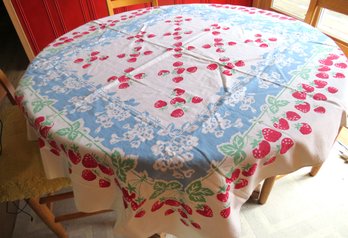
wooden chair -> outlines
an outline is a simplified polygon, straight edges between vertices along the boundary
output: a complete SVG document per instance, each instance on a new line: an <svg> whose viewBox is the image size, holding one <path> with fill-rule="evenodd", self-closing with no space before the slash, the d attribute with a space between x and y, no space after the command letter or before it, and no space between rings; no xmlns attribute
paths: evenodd
<svg viewBox="0 0 348 238"><path fill-rule="evenodd" d="M276 180L281 178L285 176L286 175L279 175L271 177L270 177L264 180L261 189L258 199L258 203L261 204L265 204L271 192L273 186ZM317 165L319 166L314 166L312 167L310 172L309 175L313 177L314 176L317 174L320 169L322 165Z"/></svg>
<svg viewBox="0 0 348 238"><path fill-rule="evenodd" d="M158 0L107 0L107 4L109 13L109 15L114 15L114 9L128 6L140 4L150 3L152 7L153 6L158 6Z"/></svg>
<svg viewBox="0 0 348 238"><path fill-rule="evenodd" d="M103 211L92 213L84 213L78 212L56 216L52 212L52 202L74 197L73 193L69 192L53 195L51 194L65 188L70 187L70 180L67 178L60 178L48 180L45 176L41 160L38 144L34 141L28 141L26 135L26 122L24 117L16 104L15 95L14 96L15 89L2 70L0 68L0 94L1 110L0 117L1 121L0 125L2 141L2 152L0 156L0 202L9 202L24 199L32 209L42 220L59 238L68 238L65 228L58 222L62 221L95 214ZM12 105L5 105L3 99L7 96Z"/></svg>
<svg viewBox="0 0 348 238"><path fill-rule="evenodd" d="M348 16L348 1L346 0L311 0L310 3L307 13L306 12L305 22L315 27L317 26L319 19L323 9L327 9L335 12L343 14ZM332 36L329 37L332 37L341 48L346 55L348 56L348 43L336 38Z"/></svg>

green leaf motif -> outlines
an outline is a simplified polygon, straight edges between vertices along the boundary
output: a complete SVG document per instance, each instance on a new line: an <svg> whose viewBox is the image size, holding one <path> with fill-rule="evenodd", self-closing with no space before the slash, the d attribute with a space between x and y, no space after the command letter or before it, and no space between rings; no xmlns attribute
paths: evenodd
<svg viewBox="0 0 348 238"><path fill-rule="evenodd" d="M202 187L201 181L197 181L193 183L186 189L186 193L189 195L189 199L192 201L197 202L206 202L206 201L205 197L214 195L213 191L212 191L208 188L206 188Z"/></svg>
<svg viewBox="0 0 348 238"><path fill-rule="evenodd" d="M190 200L196 202L206 202L206 200L202 194L198 193L194 194L190 194L189 197Z"/></svg>
<svg viewBox="0 0 348 238"><path fill-rule="evenodd" d="M63 128L57 131L57 134L61 136L67 136L68 139L72 141L73 141L78 137L79 133L78 128L79 130L80 124L77 120L77 122L74 122L71 126L67 128Z"/></svg>
<svg viewBox="0 0 348 238"><path fill-rule="evenodd" d="M279 111L280 107L282 107L288 105L289 102L285 100L278 100L274 97L272 96L268 96L266 100L269 105L269 110L274 114L275 114Z"/></svg>
<svg viewBox="0 0 348 238"><path fill-rule="evenodd" d="M244 140L242 136L238 135L236 135L233 139L232 144L238 149L240 149L244 147Z"/></svg>
<svg viewBox="0 0 348 238"><path fill-rule="evenodd" d="M234 164L237 165L244 161L246 158L246 153L242 150L240 150L236 152L233 156Z"/></svg>
<svg viewBox="0 0 348 238"><path fill-rule="evenodd" d="M34 113L38 113L39 112L46 106L52 105L53 103L53 101L51 100L40 100L32 102L33 110Z"/></svg>
<svg viewBox="0 0 348 238"><path fill-rule="evenodd" d="M176 182L171 182L167 184L167 189L170 190L178 190L182 188L182 185L180 183Z"/></svg>
<svg viewBox="0 0 348 238"><path fill-rule="evenodd" d="M156 190L151 194L150 199L154 199L161 195L161 194L165 192L165 190Z"/></svg>
<svg viewBox="0 0 348 238"><path fill-rule="evenodd" d="M223 144L218 147L218 150L222 153L228 156L233 158L235 165L237 165L246 159L246 154L243 149L245 145L243 136L237 135L235 136L234 136L232 140L232 144Z"/></svg>
<svg viewBox="0 0 348 238"><path fill-rule="evenodd" d="M112 163L117 169L116 168L116 173L118 177L121 181L125 183L126 182L127 172L131 170L135 167L135 161L132 159L122 159L119 153L114 152L113 155L117 157L113 158Z"/></svg>
<svg viewBox="0 0 348 238"><path fill-rule="evenodd" d="M222 154L232 157L235 152L236 152L236 148L231 144L222 144L224 145L220 145L218 148L218 149Z"/></svg>

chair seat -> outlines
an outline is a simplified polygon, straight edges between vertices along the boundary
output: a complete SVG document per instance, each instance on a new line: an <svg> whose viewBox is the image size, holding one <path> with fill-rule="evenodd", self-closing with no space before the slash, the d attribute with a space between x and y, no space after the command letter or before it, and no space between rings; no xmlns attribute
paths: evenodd
<svg viewBox="0 0 348 238"><path fill-rule="evenodd" d="M20 200L35 197L39 197L48 193L52 193L66 187L70 186L70 180L67 178L60 178L48 180L45 176L38 146L36 141L28 141L26 134L26 123L22 114L17 106L8 106L0 115L0 117L3 123L2 140L2 154L0 157L0 202Z"/></svg>

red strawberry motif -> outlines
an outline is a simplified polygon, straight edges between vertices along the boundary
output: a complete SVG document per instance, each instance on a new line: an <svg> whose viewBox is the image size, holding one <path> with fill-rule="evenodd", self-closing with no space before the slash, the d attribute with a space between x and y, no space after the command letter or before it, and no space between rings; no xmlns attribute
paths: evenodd
<svg viewBox="0 0 348 238"><path fill-rule="evenodd" d="M112 76L108 78L107 81L108 82L112 82L116 80L117 80L117 76Z"/></svg>
<svg viewBox="0 0 348 238"><path fill-rule="evenodd" d="M140 218L144 216L145 215L145 211L143 210L140 211L135 214L135 218Z"/></svg>
<svg viewBox="0 0 348 238"><path fill-rule="evenodd" d="M289 124L287 120L283 118L280 118L278 122L279 123L274 123L273 126L278 129L284 130L288 130L289 128Z"/></svg>
<svg viewBox="0 0 348 238"><path fill-rule="evenodd" d="M248 180L241 178L243 179L238 179L238 180L235 184L234 188L236 189L240 189L248 185Z"/></svg>
<svg viewBox="0 0 348 238"><path fill-rule="evenodd" d="M258 148L253 149L253 154L256 159L261 159L265 157L265 156L269 154L271 148L269 142L264 140L263 140L259 143Z"/></svg>
<svg viewBox="0 0 348 238"><path fill-rule="evenodd" d="M167 102L166 102L162 100L159 100L155 102L154 107L157 108L161 108L167 106Z"/></svg>
<svg viewBox="0 0 348 238"><path fill-rule="evenodd" d="M328 92L329 92L333 94L334 94L339 90L335 87L329 87L327 88Z"/></svg>
<svg viewBox="0 0 348 238"><path fill-rule="evenodd" d="M345 75L342 73L337 73L332 77L337 78L345 78Z"/></svg>
<svg viewBox="0 0 348 238"><path fill-rule="evenodd" d="M330 67L323 65L321 65L318 69L318 71L329 71L332 69Z"/></svg>
<svg viewBox="0 0 348 238"><path fill-rule="evenodd" d="M175 77L171 80L176 83L177 83L181 82L184 78L180 76L176 76L178 77Z"/></svg>
<svg viewBox="0 0 348 238"><path fill-rule="evenodd" d="M53 126L43 126L41 127L40 127L39 131L41 136L44 138L47 138L49 131L52 127Z"/></svg>
<svg viewBox="0 0 348 238"><path fill-rule="evenodd" d="M196 212L203 216L208 217L213 217L213 213L212 209L207 205L206 204L202 205L199 205L197 208Z"/></svg>
<svg viewBox="0 0 348 238"><path fill-rule="evenodd" d="M167 201L166 199L164 203L167 205L172 206L173 206L177 207L181 205L180 202L176 201L178 200L171 199L167 199Z"/></svg>
<svg viewBox="0 0 348 238"><path fill-rule="evenodd" d="M185 90L180 88L175 88L173 91L175 95L175 96L179 96L185 93Z"/></svg>
<svg viewBox="0 0 348 238"><path fill-rule="evenodd" d="M45 145L45 144L44 140L40 137L39 136L38 141L39 148L43 148Z"/></svg>
<svg viewBox="0 0 348 238"><path fill-rule="evenodd" d="M239 178L241 172L242 171L238 168L234 170L231 175L230 178L226 178L226 183L229 184L230 184Z"/></svg>
<svg viewBox="0 0 348 238"><path fill-rule="evenodd" d="M338 68L342 68L343 69L347 68L347 64L345 63L337 63L334 65Z"/></svg>
<svg viewBox="0 0 348 238"><path fill-rule="evenodd" d="M231 76L232 76L232 74L231 70L225 70L222 72L224 75Z"/></svg>
<svg viewBox="0 0 348 238"><path fill-rule="evenodd" d="M139 51L143 48L140 46L136 46L138 47L134 47L134 51Z"/></svg>
<svg viewBox="0 0 348 238"><path fill-rule="evenodd" d="M103 56L99 57L99 60L103 61L109 58L109 56Z"/></svg>
<svg viewBox="0 0 348 238"><path fill-rule="evenodd" d="M184 115L184 111L182 109L178 108L178 109L173 110L171 114L170 115L175 118L178 118L183 116Z"/></svg>
<svg viewBox="0 0 348 238"><path fill-rule="evenodd" d="M84 59L80 58L76 58L78 59L74 60L74 63L80 63L84 61Z"/></svg>
<svg viewBox="0 0 348 238"><path fill-rule="evenodd" d="M168 70L161 70L158 72L158 76L164 76L170 73Z"/></svg>
<svg viewBox="0 0 348 238"><path fill-rule="evenodd" d="M177 74L182 74L185 70L185 68L178 68L174 70Z"/></svg>
<svg viewBox="0 0 348 238"><path fill-rule="evenodd" d="M268 165L272 163L276 160L276 156L274 156L272 157L262 164L264 165Z"/></svg>
<svg viewBox="0 0 348 238"><path fill-rule="evenodd" d="M146 51L142 54L147 55L149 55L153 53L152 51Z"/></svg>
<svg viewBox="0 0 348 238"><path fill-rule="evenodd" d="M93 53L92 51L90 55L93 56L97 55L101 52L97 51L93 51Z"/></svg>
<svg viewBox="0 0 348 238"><path fill-rule="evenodd" d="M314 91L314 87L311 86L306 84L302 84L302 88L307 92L309 92L309 93Z"/></svg>
<svg viewBox="0 0 348 238"><path fill-rule="evenodd" d="M82 176L81 174L82 178L83 178L88 181L92 181L96 179L96 175L90 170L88 169L84 169L82 172Z"/></svg>
<svg viewBox="0 0 348 238"><path fill-rule="evenodd" d="M198 223L194 222L191 222L191 225L196 228L200 230L201 228L201 227Z"/></svg>
<svg viewBox="0 0 348 238"><path fill-rule="evenodd" d="M134 77L134 78L139 80L144 78L145 77L145 73L138 73L140 74L136 74Z"/></svg>
<svg viewBox="0 0 348 238"><path fill-rule="evenodd" d="M180 220L185 226L189 226L189 225L185 220L181 218Z"/></svg>
<svg viewBox="0 0 348 238"><path fill-rule="evenodd" d="M245 166L243 168L242 174L247 177L252 176L255 172L257 167L257 163L253 163L255 164L250 165L252 164L248 164Z"/></svg>
<svg viewBox="0 0 348 238"><path fill-rule="evenodd" d="M236 42L231 42L233 41L229 42L228 41L228 45L232 46L236 45Z"/></svg>
<svg viewBox="0 0 348 238"><path fill-rule="evenodd" d="M202 102L203 99L202 98L198 96L194 96L191 100L192 103L196 104Z"/></svg>
<svg viewBox="0 0 348 238"><path fill-rule="evenodd" d="M230 207L228 207L224 209L220 212L220 215L224 218L228 218L230 215L231 210Z"/></svg>
<svg viewBox="0 0 348 238"><path fill-rule="evenodd" d="M243 60L239 60L238 62L237 60L234 64L236 65L234 66L241 67L245 66L245 64Z"/></svg>
<svg viewBox="0 0 348 238"><path fill-rule="evenodd" d="M122 83L117 87L120 89L125 89L129 87L130 85L127 83Z"/></svg>
<svg viewBox="0 0 348 238"><path fill-rule="evenodd" d="M40 116L36 118L34 122L35 128L39 128L42 122L45 121L45 117L44 116Z"/></svg>
<svg viewBox="0 0 348 238"><path fill-rule="evenodd" d="M133 57L134 58L129 58L127 61L127 62L132 63L136 62L137 60L137 58Z"/></svg>
<svg viewBox="0 0 348 238"><path fill-rule="evenodd" d="M155 34L148 34L147 36L148 38L152 38L156 36Z"/></svg>
<svg viewBox="0 0 348 238"><path fill-rule="evenodd" d="M206 44L201 47L207 49L211 48L211 45L210 44Z"/></svg>
<svg viewBox="0 0 348 238"><path fill-rule="evenodd" d="M81 161L81 157L79 153L75 153L73 150L69 149L68 152L68 156L71 162L76 165L77 164Z"/></svg>
<svg viewBox="0 0 348 238"><path fill-rule="evenodd" d="M281 145L280 154L285 154L294 144L293 140L290 138L283 138L281 142Z"/></svg>
<svg viewBox="0 0 348 238"><path fill-rule="evenodd" d="M314 110L315 112L323 114L327 111L326 110L324 107L320 106L318 108L317 106Z"/></svg>
<svg viewBox="0 0 348 238"><path fill-rule="evenodd" d="M164 204L164 202L159 200L155 202L152 206L151 211L153 212L160 209Z"/></svg>
<svg viewBox="0 0 348 238"><path fill-rule="evenodd" d="M218 64L214 63L210 64L207 66L207 69L212 70L216 70L218 68Z"/></svg>
<svg viewBox="0 0 348 238"><path fill-rule="evenodd" d="M307 123L302 123L300 128L299 131L304 135L310 134L312 131L311 126Z"/></svg>
<svg viewBox="0 0 348 238"><path fill-rule="evenodd" d="M302 100L306 99L306 93L305 92L301 92L297 91L295 92L291 95L295 98L300 99L298 100Z"/></svg>
<svg viewBox="0 0 348 238"><path fill-rule="evenodd" d="M125 73L129 73L133 71L135 69L132 67L130 67L124 70Z"/></svg>
<svg viewBox="0 0 348 238"><path fill-rule="evenodd" d="M287 111L286 114L286 118L291 121L296 121L300 119L301 117L299 114L293 111Z"/></svg>
<svg viewBox="0 0 348 238"><path fill-rule="evenodd" d="M219 35L221 33L218 31L213 31L212 34L215 35Z"/></svg>
<svg viewBox="0 0 348 238"><path fill-rule="evenodd" d="M164 214L166 216L170 215L170 214L174 213L174 210L172 209L167 209Z"/></svg>
<svg viewBox="0 0 348 238"><path fill-rule="evenodd" d="M282 135L283 134L279 132L270 128L265 128L263 129L262 130L262 134L265 140L269 141L270 142L276 142Z"/></svg>
<svg viewBox="0 0 348 238"><path fill-rule="evenodd" d="M329 66L333 65L333 61L332 60L327 58L328 59L325 59L319 60L320 63L324 65Z"/></svg>
<svg viewBox="0 0 348 238"><path fill-rule="evenodd" d="M332 60L338 59L340 57L338 55L334 54L329 54L327 58L327 59Z"/></svg>
<svg viewBox="0 0 348 238"><path fill-rule="evenodd" d="M181 209L179 207L178 211L181 217L184 218L188 218L187 214Z"/></svg>
<svg viewBox="0 0 348 238"><path fill-rule="evenodd" d="M114 171L109 167L105 166L102 164L98 164L99 168L104 174L109 175L113 175L114 173Z"/></svg>
<svg viewBox="0 0 348 238"><path fill-rule="evenodd" d="M316 93L313 97L314 100L325 101L327 100L327 98L324 94L320 93Z"/></svg>
<svg viewBox="0 0 348 238"><path fill-rule="evenodd" d="M174 62L173 65L175 67L179 67L183 65L183 62L177 61L178 62Z"/></svg>
<svg viewBox="0 0 348 238"><path fill-rule="evenodd" d="M110 181L104 179L100 179L99 182L99 187L104 188L109 187L111 185L110 182Z"/></svg>
<svg viewBox="0 0 348 238"><path fill-rule="evenodd" d="M304 103L295 105L295 108L300 111L304 113L308 113L306 112L310 111L310 104L307 102L302 102Z"/></svg>
<svg viewBox="0 0 348 238"><path fill-rule="evenodd" d="M217 199L222 202L227 202L229 197L229 192L224 192L226 193L218 193L217 195Z"/></svg>
<svg viewBox="0 0 348 238"><path fill-rule="evenodd" d="M326 81L318 80L314 80L315 85L316 83L316 88L324 88L327 84L327 82Z"/></svg>
<svg viewBox="0 0 348 238"><path fill-rule="evenodd" d="M127 82L131 79L127 77L128 76L123 75L119 77L118 80L120 83L121 83Z"/></svg>
<svg viewBox="0 0 348 238"><path fill-rule="evenodd" d="M328 79L329 77L330 76L326 73L323 72L316 74L317 77L323 79Z"/></svg>
<svg viewBox="0 0 348 238"><path fill-rule="evenodd" d="M224 57L220 57L219 60L219 61L223 62L227 62L231 59L228 57L222 56ZM230 63L232 66L233 69L233 64Z"/></svg>
<svg viewBox="0 0 348 238"><path fill-rule="evenodd" d="M269 44L263 43L258 46L262 48L267 48L269 46L267 45Z"/></svg>
<svg viewBox="0 0 348 238"><path fill-rule="evenodd" d="M98 164L96 160L91 154L87 153L88 154L85 154L82 160L82 165L86 168L95 168L99 165Z"/></svg>
<svg viewBox="0 0 348 238"><path fill-rule="evenodd" d="M195 73L197 70L197 68L198 67L195 66L187 68L187 72L191 73Z"/></svg>
<svg viewBox="0 0 348 238"><path fill-rule="evenodd" d="M180 97L177 97L173 98L170 102L170 104L174 105L179 104L185 104L186 102L186 100Z"/></svg>
<svg viewBox="0 0 348 238"><path fill-rule="evenodd" d="M188 214L192 215L192 211L191 207L186 204L182 203L181 204L182 207Z"/></svg>

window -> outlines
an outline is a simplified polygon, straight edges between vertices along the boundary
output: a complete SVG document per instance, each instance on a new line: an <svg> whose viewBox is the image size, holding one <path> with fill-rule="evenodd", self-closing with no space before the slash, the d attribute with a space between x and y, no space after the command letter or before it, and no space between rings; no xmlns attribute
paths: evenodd
<svg viewBox="0 0 348 238"><path fill-rule="evenodd" d="M319 15L314 17L316 23L314 26L333 38L348 56L348 27L346 27L348 24L348 15L346 15L328 10L323 8ZM271 10L287 15L291 16L300 20L304 21L309 7L312 0L253 0L253 6L267 10ZM340 6L347 9L347 1L338 0L334 2L326 3L327 4L335 7Z"/></svg>
<svg viewBox="0 0 348 238"><path fill-rule="evenodd" d="M337 38L343 41L348 42L348 27L346 27L348 23L348 16L325 9L323 9L319 18L319 20L317 24L317 28L324 32ZM344 27L341 26L346 26Z"/></svg>

